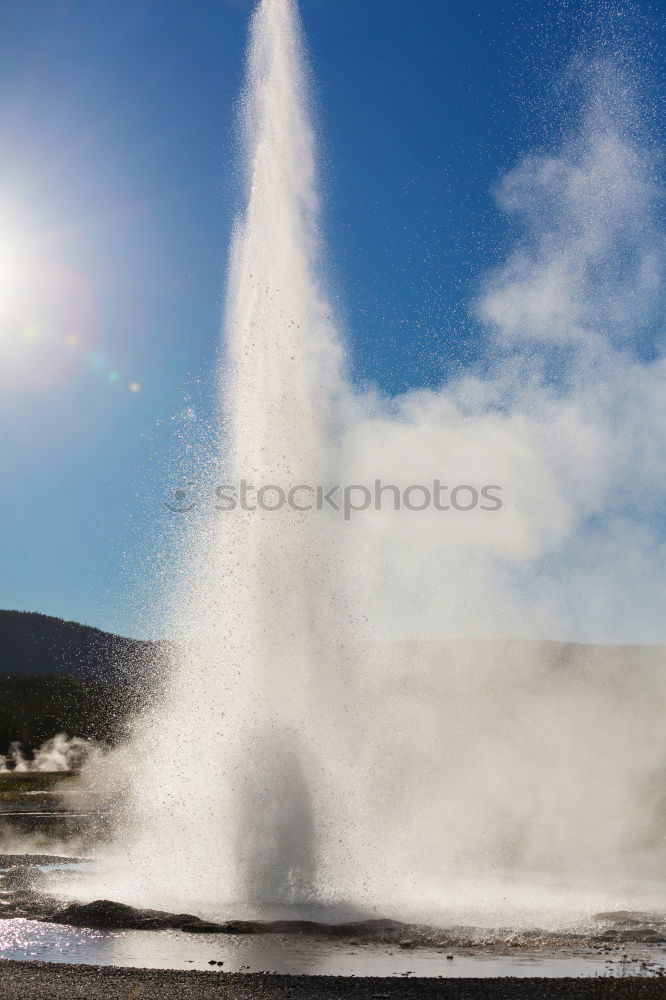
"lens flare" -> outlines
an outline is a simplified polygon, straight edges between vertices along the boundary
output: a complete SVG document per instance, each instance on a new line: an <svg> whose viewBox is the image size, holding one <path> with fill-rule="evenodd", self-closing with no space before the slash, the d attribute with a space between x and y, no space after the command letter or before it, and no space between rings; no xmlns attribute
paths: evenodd
<svg viewBox="0 0 666 1000"><path fill-rule="evenodd" d="M21 239L20 234L25 228L16 224L11 229L0 220L0 388L11 392L46 389L59 384L74 376L81 362L79 352L72 349L89 341L95 332L95 312L92 293L88 283L82 275L51 254L46 257L32 249L27 238ZM33 242L37 243L39 234L35 232Z"/></svg>

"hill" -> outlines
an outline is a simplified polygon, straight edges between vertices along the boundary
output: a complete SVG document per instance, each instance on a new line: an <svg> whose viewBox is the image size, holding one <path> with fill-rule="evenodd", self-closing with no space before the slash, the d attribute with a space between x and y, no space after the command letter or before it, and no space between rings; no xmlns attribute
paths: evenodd
<svg viewBox="0 0 666 1000"><path fill-rule="evenodd" d="M135 640L111 634L95 628L36 613L0 610L0 755L5 755L16 740L27 753L60 731L109 744L123 737L130 717L152 688L150 683L160 648L160 643Z"/></svg>
<svg viewBox="0 0 666 1000"><path fill-rule="evenodd" d="M106 683L130 683L145 670L146 665L153 660L158 648L158 643L131 639L104 632L96 628L36 613L0 610L0 677L53 676L69 676L81 681L96 681Z"/></svg>

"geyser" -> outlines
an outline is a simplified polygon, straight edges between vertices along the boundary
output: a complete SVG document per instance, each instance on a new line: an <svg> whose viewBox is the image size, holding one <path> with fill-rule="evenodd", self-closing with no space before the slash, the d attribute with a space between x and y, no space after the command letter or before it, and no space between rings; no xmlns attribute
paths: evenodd
<svg viewBox="0 0 666 1000"><path fill-rule="evenodd" d="M321 275L315 149L295 0L261 0L253 19L242 119L246 204L233 238L226 309L220 469L207 470L217 482L290 485L344 482L424 483L449 473L453 482L504 484L505 507L493 515L366 511L350 524L318 512L233 510L194 526L181 562L173 625L178 636L154 706L137 721L135 739L116 763L130 774L125 814L115 847L119 867L96 895L220 918L316 907L421 920L565 926L600 909L655 906L664 848L662 705L666 687L663 649L543 642L544 636L625 642L655 639L659 545L648 502L662 496L664 480L645 470L639 495L631 476L636 450L663 470L664 366L660 356L642 360L633 347L631 303L655 297L660 269L651 161L634 129L635 111L614 69L595 68L579 125L551 157L528 157L499 187L499 202L524 222L520 246L486 282L476 309L489 334L485 365L441 387L389 401L350 388Z"/></svg>
<svg viewBox="0 0 666 1000"><path fill-rule="evenodd" d="M310 783L319 766L317 720L325 713L325 675L334 606L331 550L325 521L285 507L281 511L236 509L194 540L189 557L193 568L180 595L179 632L184 635L183 652L173 657L158 706L142 723L133 760L138 776L131 808L130 854L143 894L166 893L167 901L182 900L180 872L187 872L187 905L208 908L241 902L277 904L310 898L314 894L322 812ZM250 481L254 488L324 482L332 474L334 401L339 389L340 352L318 276L319 233L314 150L299 25L292 0L266 0L254 14L241 116L248 206L236 226L231 253L225 324L226 362L223 380L226 482ZM202 758L185 749L193 732L203 733ZM153 849L166 833L172 846L167 854Z"/></svg>

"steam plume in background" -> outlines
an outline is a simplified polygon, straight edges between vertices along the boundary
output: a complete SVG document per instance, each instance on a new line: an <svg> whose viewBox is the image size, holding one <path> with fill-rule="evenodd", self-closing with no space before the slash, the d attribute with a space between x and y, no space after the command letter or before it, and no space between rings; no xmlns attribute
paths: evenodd
<svg viewBox="0 0 666 1000"><path fill-rule="evenodd" d="M0 756L0 772L14 771L19 772L60 772L77 770L90 759L97 747L94 742L78 737L70 737L65 733L59 733L42 744L38 749L33 751L31 758L26 756L18 742L11 743L7 757Z"/></svg>

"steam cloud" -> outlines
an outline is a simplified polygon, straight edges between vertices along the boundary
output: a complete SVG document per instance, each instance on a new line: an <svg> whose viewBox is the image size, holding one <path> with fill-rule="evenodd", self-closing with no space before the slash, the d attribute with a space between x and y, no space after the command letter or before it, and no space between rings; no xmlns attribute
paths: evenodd
<svg viewBox="0 0 666 1000"><path fill-rule="evenodd" d="M373 569L368 593L379 634L398 637L523 636L611 643L663 643L664 534L660 516L666 493L666 368L662 352L664 237L658 223L661 197L653 150L643 134L640 110L619 67L608 59L587 66L588 95L577 127L551 155L527 155L496 188L497 206L515 218L523 231L504 264L487 276L474 309L488 336L488 350L481 366L435 391L419 390L385 402L379 395L354 400L362 414L349 425L347 444L351 479L369 469L393 483L426 482L436 473L457 482L491 482L503 485L504 510L490 518L449 516L427 511L418 516L367 517L349 530L350 554L358 551Z"/></svg>
<svg viewBox="0 0 666 1000"><path fill-rule="evenodd" d="M20 743L13 742L6 757L0 756L0 772L14 771L19 772L61 772L80 769L89 758L95 747L93 742L77 737L70 737L65 733L58 733L34 751L31 759L23 753Z"/></svg>

